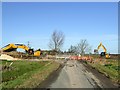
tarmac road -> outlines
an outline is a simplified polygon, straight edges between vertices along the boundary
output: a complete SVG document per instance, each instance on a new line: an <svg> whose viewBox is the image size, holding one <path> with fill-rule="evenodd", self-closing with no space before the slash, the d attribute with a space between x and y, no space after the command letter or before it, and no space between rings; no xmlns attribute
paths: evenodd
<svg viewBox="0 0 120 90"><path fill-rule="evenodd" d="M109 79L107 82L107 86L103 85L104 83L101 82L100 78L98 79L93 73L86 69L86 68L83 64L78 62L79 61L72 60L68 60L63 68L54 74L55 75L50 76L50 78L44 82L38 87L43 88L106 88L110 87L111 89L111 87L115 88L115 86L109 82ZM101 77L103 77L102 75ZM104 78L106 78L105 76Z"/></svg>

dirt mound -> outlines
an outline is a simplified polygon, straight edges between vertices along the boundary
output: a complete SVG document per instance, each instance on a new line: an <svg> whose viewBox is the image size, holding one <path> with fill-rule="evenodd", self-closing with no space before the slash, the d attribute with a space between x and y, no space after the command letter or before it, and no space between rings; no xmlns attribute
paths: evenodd
<svg viewBox="0 0 120 90"><path fill-rule="evenodd" d="M1 54L0 59L3 60L17 60L11 56L5 54Z"/></svg>

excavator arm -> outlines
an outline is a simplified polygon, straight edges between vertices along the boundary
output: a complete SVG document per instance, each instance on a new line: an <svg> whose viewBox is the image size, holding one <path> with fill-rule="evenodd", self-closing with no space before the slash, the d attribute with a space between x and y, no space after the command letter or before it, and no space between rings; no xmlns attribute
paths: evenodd
<svg viewBox="0 0 120 90"><path fill-rule="evenodd" d="M108 50L104 47L105 46L101 44L103 43L100 43L97 49L97 50L101 49L99 48L102 47L104 51L105 52L101 52L101 56L104 56L104 54L106 58L110 58L110 55L106 53L107 51Z"/></svg>
<svg viewBox="0 0 120 90"><path fill-rule="evenodd" d="M23 50L28 51L30 49L28 47L23 44L9 44L7 45L1 49L5 52L8 52L16 50L18 48L25 49Z"/></svg>
<svg viewBox="0 0 120 90"><path fill-rule="evenodd" d="M27 53L29 49L29 48L23 44L15 44L17 47L18 48L24 49Z"/></svg>
<svg viewBox="0 0 120 90"><path fill-rule="evenodd" d="M13 44L9 44L5 46L1 49L5 52L15 51L17 48L18 47Z"/></svg>
<svg viewBox="0 0 120 90"><path fill-rule="evenodd" d="M105 49L104 45L101 44L103 43L100 43L97 49L98 51L100 48L101 46L106 54L106 47Z"/></svg>
<svg viewBox="0 0 120 90"><path fill-rule="evenodd" d="M26 45L22 44L9 44L7 45L6 46L2 48L3 52L9 52L14 51L18 48L24 49L28 54L33 54L35 56L40 56L41 52L41 50L40 49L35 51L34 53L34 50L27 47Z"/></svg>

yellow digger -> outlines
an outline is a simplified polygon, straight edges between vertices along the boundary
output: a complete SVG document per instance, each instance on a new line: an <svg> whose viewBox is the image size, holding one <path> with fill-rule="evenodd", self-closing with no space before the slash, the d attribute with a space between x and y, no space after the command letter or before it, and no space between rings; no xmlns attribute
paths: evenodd
<svg viewBox="0 0 120 90"><path fill-rule="evenodd" d="M97 52L100 48L101 47L102 47L104 51L105 52L101 52L100 56L105 56L106 59L109 59L110 57L110 56L107 52L107 50L102 43L100 43L97 48Z"/></svg>
<svg viewBox="0 0 120 90"><path fill-rule="evenodd" d="M34 50L27 47L26 45L22 44L9 44L5 46L2 48L3 53L4 52L9 52L14 51L18 48L24 49L26 52L27 53L31 55L38 56L42 55L41 54L41 50L39 49L35 51Z"/></svg>

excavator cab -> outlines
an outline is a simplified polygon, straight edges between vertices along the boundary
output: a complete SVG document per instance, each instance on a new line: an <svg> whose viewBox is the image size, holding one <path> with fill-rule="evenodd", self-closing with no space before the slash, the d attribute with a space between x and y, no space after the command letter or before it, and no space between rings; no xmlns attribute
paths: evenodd
<svg viewBox="0 0 120 90"><path fill-rule="evenodd" d="M34 54L34 50L32 49L30 49L26 52L31 55Z"/></svg>
<svg viewBox="0 0 120 90"><path fill-rule="evenodd" d="M106 52L101 52L100 57L101 55L101 57L106 55Z"/></svg>

